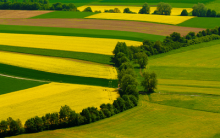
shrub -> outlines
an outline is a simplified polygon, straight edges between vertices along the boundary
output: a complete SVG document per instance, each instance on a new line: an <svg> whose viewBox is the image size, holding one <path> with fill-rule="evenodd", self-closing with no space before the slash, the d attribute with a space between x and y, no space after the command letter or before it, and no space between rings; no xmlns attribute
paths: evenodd
<svg viewBox="0 0 220 138"><path fill-rule="evenodd" d="M157 11L158 11L160 15L170 15L171 13L172 8L170 4L161 2L157 5Z"/></svg>
<svg viewBox="0 0 220 138"><path fill-rule="evenodd" d="M211 17L216 17L216 13L217 14L215 10L212 10L211 15Z"/></svg>
<svg viewBox="0 0 220 138"><path fill-rule="evenodd" d="M183 9L181 13L181 16L188 16L188 13L186 9Z"/></svg>
<svg viewBox="0 0 220 138"><path fill-rule="evenodd" d="M211 17L211 13L212 13L211 9L208 9L206 15L207 17Z"/></svg>
<svg viewBox="0 0 220 138"><path fill-rule="evenodd" d="M87 7L82 11L85 12L92 12L92 11L91 7Z"/></svg>
<svg viewBox="0 0 220 138"><path fill-rule="evenodd" d="M155 14L159 14L158 10L156 10L152 13Z"/></svg>
<svg viewBox="0 0 220 138"><path fill-rule="evenodd" d="M139 11L139 14L150 14L150 7L146 2Z"/></svg>
<svg viewBox="0 0 220 138"><path fill-rule="evenodd" d="M220 13L219 12L216 16L216 17L220 17Z"/></svg>
<svg viewBox="0 0 220 138"><path fill-rule="evenodd" d="M144 89L147 93L151 93L155 91L153 90L156 89L157 85L157 77L155 73L154 72L150 73L148 72L144 72L143 75L144 79L141 83L141 84L144 88Z"/></svg>

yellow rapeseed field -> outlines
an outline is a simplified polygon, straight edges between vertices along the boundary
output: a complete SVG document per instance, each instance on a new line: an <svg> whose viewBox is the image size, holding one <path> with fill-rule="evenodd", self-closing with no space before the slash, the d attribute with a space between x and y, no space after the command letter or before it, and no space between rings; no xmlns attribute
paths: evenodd
<svg viewBox="0 0 220 138"><path fill-rule="evenodd" d="M89 6L90 7L91 7L93 11L99 11L104 12L106 10L118 8L121 12L122 14L125 8L129 8L132 12L134 12L138 13L139 11L142 7L128 6ZM189 12L193 11L192 10L192 8L172 8L171 15L180 15L183 9L185 9ZM152 14L157 8L158 7L150 7L150 13ZM87 7L88 7L88 5L79 7L77 8L81 11L82 11Z"/></svg>
<svg viewBox="0 0 220 138"><path fill-rule="evenodd" d="M0 120L6 119L11 116L14 119L20 118L23 124L24 124L27 119L32 117L45 115L46 113L59 112L61 106L67 105L77 112L80 112L82 109L93 106L99 108L100 105L104 103L113 103L113 101L119 97L117 89L104 87L84 85L73 84L61 83L52 83L46 84L35 87L14 92L2 95L0 95L0 102L1 100L0 109Z"/></svg>
<svg viewBox="0 0 220 138"><path fill-rule="evenodd" d="M175 25L183 22L192 18L195 18L192 16L177 16L161 15L157 15L141 14L131 14L115 13L101 13L93 15L86 17L87 18L104 19L109 19L126 20L143 21L155 22L160 23L173 24Z"/></svg>
<svg viewBox="0 0 220 138"><path fill-rule="evenodd" d="M117 42L126 42L127 45L132 45L136 46L141 44L141 42L135 41L126 40L118 39L97 38L83 37L62 36L46 35L23 34L2 33L0 33L0 45L4 45L26 47L36 48L49 49L61 50L70 51L83 52L100 54L107 55L112 55L112 51L113 51Z"/></svg>
<svg viewBox="0 0 220 138"><path fill-rule="evenodd" d="M34 69L37 70L61 74L89 77L99 78L112 79L116 79L117 77L117 72L115 68L111 66L107 65L90 62L78 60L61 58L56 57L38 56L39 55L24 54L8 52L0 52L0 63L2 63L21 67Z"/></svg>

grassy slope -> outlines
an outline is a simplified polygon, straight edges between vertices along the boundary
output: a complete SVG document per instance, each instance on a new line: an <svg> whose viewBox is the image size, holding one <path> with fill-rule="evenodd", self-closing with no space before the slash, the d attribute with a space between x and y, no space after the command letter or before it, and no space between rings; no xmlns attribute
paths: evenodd
<svg viewBox="0 0 220 138"><path fill-rule="evenodd" d="M186 21L182 23L178 24L178 26L192 27L203 28L215 28L216 26L220 26L220 18L203 17L195 17L197 18L193 18Z"/></svg>
<svg viewBox="0 0 220 138"><path fill-rule="evenodd" d="M220 7L219 9L220 5L220 0L215 0L211 2L206 4L206 7L212 9L212 10L216 10L217 13L220 13Z"/></svg>
<svg viewBox="0 0 220 138"><path fill-rule="evenodd" d="M105 38L122 39L138 41L142 41L145 39L151 40L153 41L162 40L166 37L165 36L155 35L141 33L131 32L122 31L106 30L88 29L68 28L48 27L27 26L9 25L0 25L0 32L5 33L12 33L31 34L36 34L51 35L70 36L90 37L99 38Z"/></svg>
<svg viewBox="0 0 220 138"><path fill-rule="evenodd" d="M159 79L167 79L168 83L159 81L158 91L162 92L187 93L192 93L199 94L197 93L209 94L220 95L220 88L212 84L216 83L219 84L220 82L220 66L219 62L220 56L219 58L220 46L220 39L215 41L209 42L186 47L176 50L171 51L167 53L154 56L149 58L149 64L147 70L151 71L155 71ZM176 83L177 79L181 83ZM139 69L136 69L137 74L139 71ZM192 83L191 79L195 85L190 84ZM139 81L141 78L139 75Z"/></svg>
<svg viewBox="0 0 220 138"><path fill-rule="evenodd" d="M18 67L10 65L2 64L0 64L0 69L1 67L0 73L5 74L22 77L27 78L42 80L56 82L72 83L77 84L82 84L100 86L109 87L109 81L111 80L98 78L85 77L75 76L59 74L47 72L40 71L26 68ZM113 87L117 87L117 80L113 80L112 83Z"/></svg>
<svg viewBox="0 0 220 138"><path fill-rule="evenodd" d="M46 82L42 82L27 80L19 79L11 78L3 76L0 76L0 85L1 83L0 90L0 95L3 94L5 94L11 92L20 90L25 89L32 87L38 86L39 85L46 84ZM11 88L11 83L14 86L12 87Z"/></svg>
<svg viewBox="0 0 220 138"><path fill-rule="evenodd" d="M90 137L103 138L123 137L130 138L147 137L151 138L172 137L184 138L199 137L212 137L218 135L220 127L220 114L192 110L174 107L149 103L147 96L141 96L141 98L139 106L119 114L107 119L102 120L91 124L78 127L48 131L32 134L27 134L23 135L15 136L15 138L39 138L37 137L46 138L69 138L73 137L80 138L92 138Z"/></svg>

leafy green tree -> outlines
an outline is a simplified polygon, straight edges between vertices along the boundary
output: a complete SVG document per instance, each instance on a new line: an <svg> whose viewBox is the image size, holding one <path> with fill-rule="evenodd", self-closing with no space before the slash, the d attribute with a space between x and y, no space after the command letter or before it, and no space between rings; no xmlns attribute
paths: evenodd
<svg viewBox="0 0 220 138"><path fill-rule="evenodd" d="M199 3L193 6L193 8L192 15L195 16L202 17L206 17L207 9L203 3Z"/></svg>
<svg viewBox="0 0 220 138"><path fill-rule="evenodd" d="M59 124L59 119L60 121L59 116L59 115L56 111L55 113L51 113L50 120L50 127L51 129L55 129L58 128Z"/></svg>
<svg viewBox="0 0 220 138"><path fill-rule="evenodd" d="M125 70L130 69L134 69L133 65L129 62L125 62L124 64L123 62L119 68L118 67L119 71L120 71L124 69Z"/></svg>
<svg viewBox="0 0 220 138"><path fill-rule="evenodd" d="M117 8L116 8L112 11L115 13L121 13L121 11Z"/></svg>
<svg viewBox="0 0 220 138"><path fill-rule="evenodd" d="M66 105L65 106L61 106L59 114L60 119L60 123L64 125L67 125L68 123L68 119L69 121L70 114L72 111L70 107Z"/></svg>
<svg viewBox="0 0 220 138"><path fill-rule="evenodd" d="M211 17L211 13L212 13L210 8L209 10L208 8L206 15L207 17Z"/></svg>
<svg viewBox="0 0 220 138"><path fill-rule="evenodd" d="M118 99L117 97L117 102L119 106L119 109L117 109L121 112L125 111L126 109L125 101L120 97Z"/></svg>
<svg viewBox="0 0 220 138"><path fill-rule="evenodd" d="M4 137L7 136L8 124L8 122L4 120L3 119L0 123L0 136Z"/></svg>
<svg viewBox="0 0 220 138"><path fill-rule="evenodd" d="M186 9L183 9L181 13L181 16L188 16L188 13Z"/></svg>
<svg viewBox="0 0 220 138"><path fill-rule="evenodd" d="M133 102L131 101L128 95L123 95L122 98L125 102L126 108L127 109L133 108L134 106Z"/></svg>
<svg viewBox="0 0 220 138"><path fill-rule="evenodd" d="M84 120L85 122L85 117L77 113L76 116L75 120L75 124L78 126L85 123Z"/></svg>
<svg viewBox="0 0 220 138"><path fill-rule="evenodd" d="M124 13L135 13L131 11L130 10L129 8L125 8L123 12Z"/></svg>
<svg viewBox="0 0 220 138"><path fill-rule="evenodd" d="M153 48L154 48L159 52L157 53L162 53L163 52L162 47L162 45L160 41L156 41Z"/></svg>
<svg viewBox="0 0 220 138"><path fill-rule="evenodd" d="M37 132L37 128L36 127L34 118L30 118L32 119L28 119L25 123L25 130L28 134L29 133Z"/></svg>
<svg viewBox="0 0 220 138"><path fill-rule="evenodd" d="M68 7L69 5L69 10L72 11L77 11L77 7L72 3L69 3Z"/></svg>
<svg viewBox="0 0 220 138"><path fill-rule="evenodd" d="M215 10L212 10L211 15L211 17L216 17L217 14Z"/></svg>
<svg viewBox="0 0 220 138"><path fill-rule="evenodd" d="M54 3L52 6L53 6L55 10L62 10L63 8L62 3L60 2L56 2L58 3Z"/></svg>
<svg viewBox="0 0 220 138"><path fill-rule="evenodd" d="M138 83L136 79L131 75L129 74L125 74L122 78L120 85L120 87L124 93L126 91L128 86L131 85L132 85L136 87L137 87Z"/></svg>
<svg viewBox="0 0 220 138"><path fill-rule="evenodd" d="M75 122L76 116L76 112L75 111L71 111L69 117L68 122L69 126L75 126L76 125Z"/></svg>
<svg viewBox="0 0 220 138"><path fill-rule="evenodd" d="M133 102L134 106L137 106L138 102L138 99L133 95L129 95L129 99Z"/></svg>
<svg viewBox="0 0 220 138"><path fill-rule="evenodd" d="M118 75L118 79L119 83L120 83L124 75L129 74L133 76L135 78L136 78L136 74L134 70L135 69L129 68L128 69L124 70L126 69L121 69L123 70L119 71Z"/></svg>
<svg viewBox="0 0 220 138"><path fill-rule="evenodd" d="M128 62L129 62L129 60L124 53L120 52L116 55L116 56L114 60L115 60L115 65L117 66L121 66L123 63Z"/></svg>
<svg viewBox="0 0 220 138"><path fill-rule="evenodd" d="M122 52L123 54L124 52L125 56L129 57L129 51L127 46L125 42L118 42L116 45L114 50L113 51L114 56L116 57L118 53Z"/></svg>
<svg viewBox="0 0 220 138"><path fill-rule="evenodd" d="M100 109L99 114L100 119L104 119L105 117L105 116L102 110L101 111Z"/></svg>
<svg viewBox="0 0 220 138"><path fill-rule="evenodd" d="M148 56L143 52L138 52L140 53L136 53L135 56L135 63L139 64L140 66L140 68L145 68L148 62Z"/></svg>
<svg viewBox="0 0 220 138"><path fill-rule="evenodd" d="M93 12L91 8L92 7L87 7L82 11L85 12Z"/></svg>
<svg viewBox="0 0 220 138"><path fill-rule="evenodd" d="M39 117L37 115L34 119L34 121L36 128L36 132L44 131L43 130L44 126L42 125L44 125L43 120Z"/></svg>
<svg viewBox="0 0 220 138"><path fill-rule="evenodd" d="M81 113L79 114L85 117L85 123L89 124L90 123L92 122L91 115L88 109L83 109Z"/></svg>
<svg viewBox="0 0 220 138"><path fill-rule="evenodd" d="M157 10L160 15L170 15L171 13L172 8L170 4L161 2L157 5Z"/></svg>
<svg viewBox="0 0 220 138"><path fill-rule="evenodd" d="M143 75L144 80L141 82L141 84L144 88L144 89L147 93L151 93L155 91L153 90L156 89L157 85L157 77L155 73L154 72L150 73L148 72L144 72Z"/></svg>
<svg viewBox="0 0 220 138"><path fill-rule="evenodd" d="M150 7L146 2L139 11L139 14L150 14Z"/></svg>

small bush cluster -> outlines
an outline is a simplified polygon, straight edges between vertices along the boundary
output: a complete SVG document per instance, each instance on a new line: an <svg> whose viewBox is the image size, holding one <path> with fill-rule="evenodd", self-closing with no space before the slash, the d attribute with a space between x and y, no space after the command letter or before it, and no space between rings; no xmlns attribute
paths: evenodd
<svg viewBox="0 0 220 138"><path fill-rule="evenodd" d="M117 8L114 9L106 10L103 12L110 13L121 13L121 11Z"/></svg>
<svg viewBox="0 0 220 138"><path fill-rule="evenodd" d="M171 13L172 8L170 4L161 2L157 5L157 13L161 15L170 15Z"/></svg>

